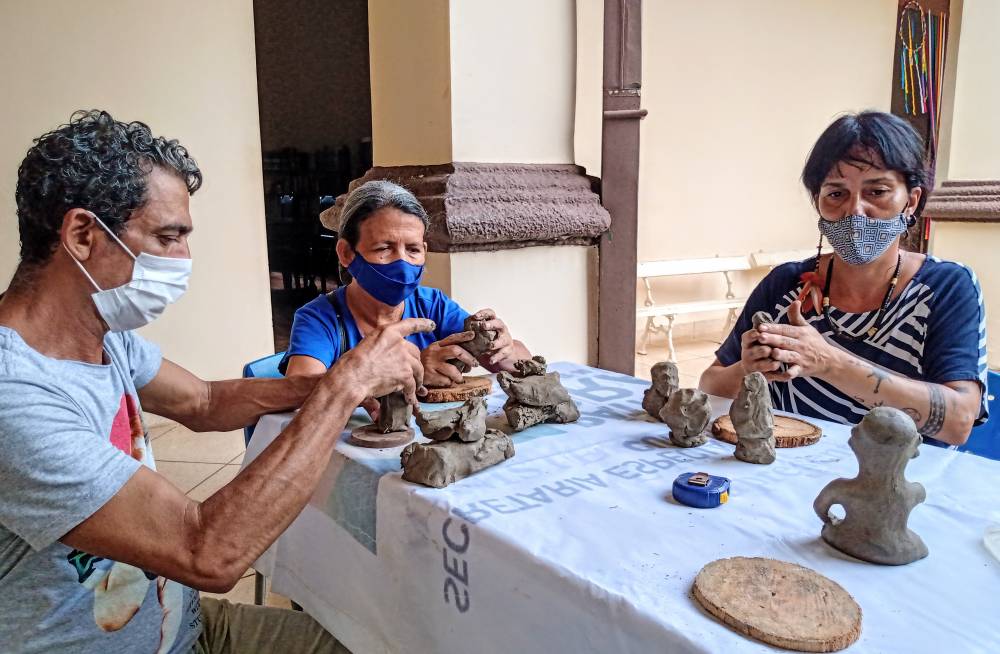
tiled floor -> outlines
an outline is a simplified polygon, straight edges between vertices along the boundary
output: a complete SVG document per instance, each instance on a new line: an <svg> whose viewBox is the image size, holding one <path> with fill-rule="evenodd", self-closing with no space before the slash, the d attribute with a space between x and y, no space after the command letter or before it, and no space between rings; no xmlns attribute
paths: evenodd
<svg viewBox="0 0 1000 654"><path fill-rule="evenodd" d="M245 451L243 431L195 433L175 423L162 423L149 429L158 470L191 498L200 501L205 500L236 476ZM253 603L254 593L254 575L251 569L246 574L228 594L217 594L203 593L203 596L225 598L233 602ZM290 604L287 598L274 593L268 593L266 605L289 608Z"/></svg>
<svg viewBox="0 0 1000 654"><path fill-rule="evenodd" d="M715 359L715 352L719 346L719 341L696 336L691 338L675 339L676 360L682 387L696 388L701 374ZM644 379L650 379L650 369L655 363L668 360L668 350L665 337L660 336L649 343L646 355L636 354L635 376Z"/></svg>

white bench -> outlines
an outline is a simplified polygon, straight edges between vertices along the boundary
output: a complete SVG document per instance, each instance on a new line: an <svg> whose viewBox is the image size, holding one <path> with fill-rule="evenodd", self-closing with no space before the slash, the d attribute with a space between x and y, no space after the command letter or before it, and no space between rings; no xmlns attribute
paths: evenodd
<svg viewBox="0 0 1000 654"><path fill-rule="evenodd" d="M732 272L751 270L752 264L748 256L718 257L644 262L638 265L638 276L644 285L646 294L644 306L637 311L638 318L646 318L646 325L637 350L639 354L645 354L649 339L655 333L665 333L668 340L669 360L676 360L672 332L674 322L677 316L711 311L728 310L728 317L723 333L728 333L746 301L745 297L737 298L733 289ZM723 274L727 285L726 295L723 299L657 304L653 296L650 280L657 278L688 275L711 274ZM657 317L664 317L668 323L664 326L656 323Z"/></svg>
<svg viewBox="0 0 1000 654"><path fill-rule="evenodd" d="M746 301L746 297L735 297L731 273L758 268L772 268L786 262L805 260L816 254L816 248L775 251L758 251L746 256L735 256L655 261L646 262L638 264L638 277L644 284L646 295L644 306L637 311L638 318L646 318L646 325L637 350L638 354L645 354L650 337L655 333L663 333L667 335L670 361L676 360L672 334L673 323L678 315L727 310L728 316L721 337L726 337L738 318L739 313ZM709 274L723 274L727 285L725 297L720 299L657 304L653 296L650 280L656 278L686 275ZM655 323L657 317L664 317L667 321L666 326ZM822 252L826 253L832 251L827 246Z"/></svg>

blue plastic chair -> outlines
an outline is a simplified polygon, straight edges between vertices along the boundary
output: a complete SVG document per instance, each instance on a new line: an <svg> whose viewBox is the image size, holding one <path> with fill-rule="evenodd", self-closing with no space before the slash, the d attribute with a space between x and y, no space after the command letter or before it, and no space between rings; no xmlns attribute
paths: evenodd
<svg viewBox="0 0 1000 654"><path fill-rule="evenodd" d="M243 369L243 378L277 378L282 376L278 369L278 365L284 355L284 351L276 354L260 358L246 364ZM254 604L263 605L266 592L266 581L263 575L255 570L255 583ZM250 443L256 424L244 428L246 446Z"/></svg>
<svg viewBox="0 0 1000 654"><path fill-rule="evenodd" d="M273 355L266 356L248 363L243 367L243 378L278 378L283 376L278 369L278 365L286 352L281 352ZM256 425L251 425L244 428L245 436L245 444L248 445L250 441Z"/></svg>
<svg viewBox="0 0 1000 654"><path fill-rule="evenodd" d="M1000 372L989 371L988 375L986 392L990 416L986 423L973 428L967 442L956 449L960 451L967 452L995 460L1000 460L1000 403L997 399L996 393L1000 393Z"/></svg>

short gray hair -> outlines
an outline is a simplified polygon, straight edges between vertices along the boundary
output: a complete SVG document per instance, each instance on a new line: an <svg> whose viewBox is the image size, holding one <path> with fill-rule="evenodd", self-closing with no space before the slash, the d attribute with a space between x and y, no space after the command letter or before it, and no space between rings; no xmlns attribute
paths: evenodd
<svg viewBox="0 0 1000 654"><path fill-rule="evenodd" d="M358 243L360 224L378 210L388 207L394 208L420 219L426 229L429 225L428 215L418 199L407 188L386 180L373 180L364 183L350 192L345 200L340 215L338 235L346 241L354 248Z"/></svg>

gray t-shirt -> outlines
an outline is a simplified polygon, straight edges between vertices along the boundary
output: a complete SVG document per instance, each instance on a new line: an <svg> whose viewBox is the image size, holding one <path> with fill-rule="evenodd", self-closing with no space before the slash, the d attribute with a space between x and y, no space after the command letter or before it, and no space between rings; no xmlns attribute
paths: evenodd
<svg viewBox="0 0 1000 654"><path fill-rule="evenodd" d="M155 469L150 443L143 426L137 391L156 376L163 359L158 348L131 332L107 334L104 341L106 366L48 358L31 349L14 330L0 326L0 652L97 652L101 654L190 652L202 628L197 592L130 565L99 558L63 545L57 540L105 505L143 464Z"/></svg>

